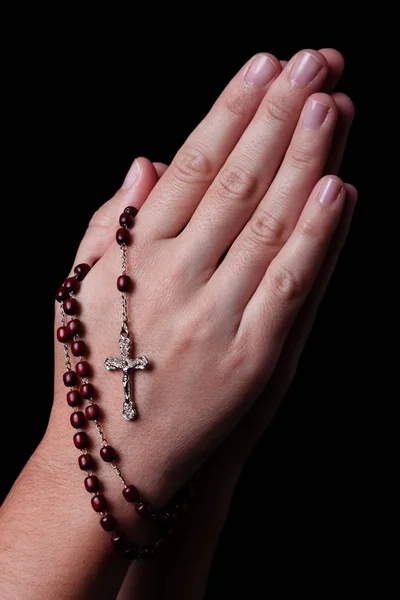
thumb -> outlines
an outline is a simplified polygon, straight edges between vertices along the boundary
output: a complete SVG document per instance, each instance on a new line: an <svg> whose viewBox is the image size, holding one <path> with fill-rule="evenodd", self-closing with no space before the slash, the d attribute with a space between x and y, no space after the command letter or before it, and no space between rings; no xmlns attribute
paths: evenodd
<svg viewBox="0 0 400 600"><path fill-rule="evenodd" d="M99 208L94 214L79 247L74 264L86 263L92 266L104 255L114 240L118 215L128 206L132 206L138 209L143 205L158 180L158 175L156 169L148 159L142 157L136 159L129 170L121 187L114 196Z"/></svg>

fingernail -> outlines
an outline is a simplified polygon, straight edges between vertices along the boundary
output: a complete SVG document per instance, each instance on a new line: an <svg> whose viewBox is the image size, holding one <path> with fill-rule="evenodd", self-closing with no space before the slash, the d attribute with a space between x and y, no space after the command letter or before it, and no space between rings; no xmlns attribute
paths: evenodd
<svg viewBox="0 0 400 600"><path fill-rule="evenodd" d="M330 178L322 187L318 195L318 199L321 204L328 205L333 203L340 195L343 189L343 184L334 179Z"/></svg>
<svg viewBox="0 0 400 600"><path fill-rule="evenodd" d="M255 87L260 88L268 84L273 78L277 71L276 65L268 56L260 54L253 59L245 75L245 81Z"/></svg>
<svg viewBox="0 0 400 600"><path fill-rule="evenodd" d="M297 57L291 69L290 79L293 84L301 86L307 86L314 80L323 67L323 64L319 61L310 53L303 53Z"/></svg>
<svg viewBox="0 0 400 600"><path fill-rule="evenodd" d="M128 189L135 181L139 175L141 171L141 168L139 163L137 159L135 159L129 170L121 187L123 189Z"/></svg>
<svg viewBox="0 0 400 600"><path fill-rule="evenodd" d="M303 116L302 122L304 127L310 129L315 130L319 128L325 121L329 111L330 107L316 100L308 100L306 104Z"/></svg>

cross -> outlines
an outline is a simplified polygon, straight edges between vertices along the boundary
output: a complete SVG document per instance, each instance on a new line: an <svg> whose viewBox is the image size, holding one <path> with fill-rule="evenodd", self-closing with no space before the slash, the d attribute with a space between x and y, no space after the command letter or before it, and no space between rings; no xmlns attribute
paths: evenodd
<svg viewBox="0 0 400 600"><path fill-rule="evenodd" d="M124 401L122 414L126 420L133 420L137 418L137 409L133 400L132 385L130 374L131 370L136 369L145 369L149 363L145 356L140 356L134 359L130 359L131 343L129 335L121 334L119 345L121 353L121 359L113 358L107 358L104 363L107 370L122 370L123 377L122 377L124 393Z"/></svg>

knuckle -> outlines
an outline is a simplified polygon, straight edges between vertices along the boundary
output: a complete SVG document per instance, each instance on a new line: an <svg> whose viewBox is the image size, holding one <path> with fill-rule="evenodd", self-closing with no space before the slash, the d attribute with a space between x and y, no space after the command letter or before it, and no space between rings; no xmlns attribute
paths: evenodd
<svg viewBox="0 0 400 600"><path fill-rule="evenodd" d="M204 152L194 147L183 147L177 154L172 164L173 176L180 181L184 183L188 183L206 181L210 180L212 173L212 166L209 159Z"/></svg>
<svg viewBox="0 0 400 600"><path fill-rule="evenodd" d="M236 165L227 165L221 171L218 178L217 185L218 195L226 199L242 197L248 198L254 191L256 186L256 182L253 176L244 169Z"/></svg>
<svg viewBox="0 0 400 600"><path fill-rule="evenodd" d="M286 228L285 224L265 208L259 208L255 214L251 219L249 223L250 233L253 239L262 244L268 246L275 246L282 245L286 239Z"/></svg>
<svg viewBox="0 0 400 600"><path fill-rule="evenodd" d="M237 92L232 94L227 95L222 104L223 108L225 108L229 113L235 117L239 117L241 118L247 116L249 111L248 106L248 99L246 94Z"/></svg>
<svg viewBox="0 0 400 600"><path fill-rule="evenodd" d="M278 297L281 300L289 302L298 299L303 295L305 287L304 282L302 282L298 276L294 274L293 270L282 264L278 267L272 268L268 271L268 286L274 296Z"/></svg>
<svg viewBox="0 0 400 600"><path fill-rule="evenodd" d="M267 95L264 102L264 107L268 117L273 121L280 123L286 123L290 120L291 116L291 112L285 107L284 100L281 98Z"/></svg>
<svg viewBox="0 0 400 600"><path fill-rule="evenodd" d="M288 163L290 167L296 169L296 170L311 166L313 162L313 157L307 149L299 147L292 147L288 153L287 158Z"/></svg>
<svg viewBox="0 0 400 600"><path fill-rule="evenodd" d="M300 224L298 229L301 235L302 235L308 238L315 239L319 238L319 231L316 223L315 220L309 219L304 219Z"/></svg>

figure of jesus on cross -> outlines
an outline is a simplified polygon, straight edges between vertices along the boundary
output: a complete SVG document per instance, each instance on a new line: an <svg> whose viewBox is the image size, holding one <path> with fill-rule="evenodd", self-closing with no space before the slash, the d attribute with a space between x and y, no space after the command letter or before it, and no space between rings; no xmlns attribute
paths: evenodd
<svg viewBox="0 0 400 600"><path fill-rule="evenodd" d="M133 399L133 395L131 377L131 371L135 369L145 369L148 365L148 359L144 356L140 356L134 359L130 359L131 343L129 335L121 334L119 345L121 353L121 359L113 358L107 358L104 363L107 370L122 370L122 375L124 395L124 401L122 414L126 420L133 420L137 418L137 408Z"/></svg>

